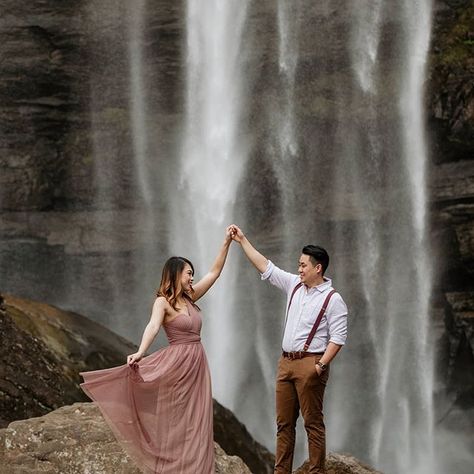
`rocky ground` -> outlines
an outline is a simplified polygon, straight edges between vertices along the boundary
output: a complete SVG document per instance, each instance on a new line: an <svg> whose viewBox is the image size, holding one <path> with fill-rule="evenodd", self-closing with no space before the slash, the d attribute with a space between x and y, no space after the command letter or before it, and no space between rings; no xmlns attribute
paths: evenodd
<svg viewBox="0 0 474 474"><path fill-rule="evenodd" d="M365 465L352 456L339 454L330 453L326 459L326 468L327 474L383 474ZM307 474L310 473L308 469L309 465L307 461L298 469L293 474Z"/></svg>
<svg viewBox="0 0 474 474"><path fill-rule="evenodd" d="M2 465L2 474L45 473L83 474L87 473L102 474L139 474L140 472L118 444L95 405L91 403L76 403L71 406L65 406L41 417L11 423L7 429L0 430L0 465ZM240 457L227 455L219 445L215 442L216 474L252 474Z"/></svg>
<svg viewBox="0 0 474 474"><path fill-rule="evenodd" d="M74 474L136 474L140 472L118 444L103 419L97 407L91 403L76 403L70 406L64 406L44 416L11 423L6 429L0 430L0 463L3 467L2 474L44 473L53 474L61 473ZM381 474L365 466L356 459L347 455L329 454L326 465L328 474ZM216 466L216 474L238 474L255 473L237 456L230 456L215 442ZM306 463L294 474L304 474L308 472Z"/></svg>

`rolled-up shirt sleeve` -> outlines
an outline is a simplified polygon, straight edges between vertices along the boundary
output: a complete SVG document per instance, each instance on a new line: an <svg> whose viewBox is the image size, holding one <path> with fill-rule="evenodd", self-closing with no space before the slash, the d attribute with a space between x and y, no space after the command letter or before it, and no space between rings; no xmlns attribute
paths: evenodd
<svg viewBox="0 0 474 474"><path fill-rule="evenodd" d="M261 280L267 280L273 285L277 287L286 292L293 288L300 280L298 275L292 274L283 270L278 267L272 262L268 260L267 268L261 275Z"/></svg>
<svg viewBox="0 0 474 474"><path fill-rule="evenodd" d="M347 320L348 312L347 307L341 296L337 292L333 297L327 311L327 317L329 338L329 342L339 345L344 345L347 337Z"/></svg>

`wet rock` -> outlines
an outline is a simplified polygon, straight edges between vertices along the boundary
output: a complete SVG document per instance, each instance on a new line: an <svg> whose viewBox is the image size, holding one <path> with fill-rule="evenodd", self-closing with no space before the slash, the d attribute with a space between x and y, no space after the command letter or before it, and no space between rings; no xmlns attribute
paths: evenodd
<svg viewBox="0 0 474 474"><path fill-rule="evenodd" d="M265 448L254 440L245 427L235 416L231 411L214 401L214 436L226 453L231 454L236 454L244 460L251 470L253 474L272 474L274 465L274 456Z"/></svg>
<svg viewBox="0 0 474 474"><path fill-rule="evenodd" d="M446 294L446 325L449 331L449 353L450 355L447 375L450 381L450 386L451 390L457 390L466 394L474 395L474 372L468 368L474 363L474 291L470 292L450 292Z"/></svg>
<svg viewBox="0 0 474 474"><path fill-rule="evenodd" d="M326 470L327 474L383 474L365 465L354 457L349 455L330 453L326 459ZM294 471L294 474L309 474L309 464L307 460L298 470Z"/></svg>
<svg viewBox="0 0 474 474"><path fill-rule="evenodd" d="M8 295L3 295L3 309L0 313L0 331L2 343L0 349L2 364L0 368L0 390L2 394L0 401L0 419L3 426L10 421L42 415L65 404L88 399L79 387L80 379L79 372L123 364L126 354L135 351L135 346L102 326L78 314L61 310L52 306L18 298Z"/></svg>
<svg viewBox="0 0 474 474"><path fill-rule="evenodd" d="M438 165L433 169L431 183L432 196L434 208L434 231L445 236L436 244L447 251L445 258L446 262L451 267L444 267L444 277L446 281L441 283L447 291L451 289L448 285L454 281L454 287L459 289L459 274L474 274L474 160L472 161L461 161L446 163ZM469 285L469 278L462 278L462 286ZM454 269L446 273L446 268Z"/></svg>
<svg viewBox="0 0 474 474"><path fill-rule="evenodd" d="M435 395L438 427L471 436L466 424L472 426L474 405L474 365L471 314L474 310L473 292L474 288L474 84L473 26L474 6L471 0L435 0L434 5L433 27L426 96L433 166L431 170L431 222L434 256L433 326L436 340L436 373L438 382ZM465 418L464 423L459 423L461 411Z"/></svg>
<svg viewBox="0 0 474 474"><path fill-rule="evenodd" d="M129 457L125 454L102 417L98 408L93 403L76 403L71 406L65 406L41 417L13 422L6 429L0 430L0 464L2 468L2 474L41 473L82 474L86 473L119 474L139 474L140 472ZM228 455L215 443L216 474L246 474L251 472L240 458Z"/></svg>
<svg viewBox="0 0 474 474"><path fill-rule="evenodd" d="M473 45L474 31L473 27L474 15L474 7L469 0L437 0L435 4L433 24L433 38L431 50L428 95L430 123L434 145L433 150L437 162L443 162L473 158L474 142L474 66Z"/></svg>

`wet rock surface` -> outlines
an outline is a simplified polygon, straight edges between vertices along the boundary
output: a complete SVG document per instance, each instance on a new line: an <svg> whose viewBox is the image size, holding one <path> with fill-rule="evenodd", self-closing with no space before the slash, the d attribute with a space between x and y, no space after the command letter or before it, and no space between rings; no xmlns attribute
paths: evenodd
<svg viewBox="0 0 474 474"><path fill-rule="evenodd" d="M218 441L220 446L229 454L235 454L243 459L251 470L253 474L272 474L274 465L274 455L261 445L254 440L245 427L235 416L231 411L214 401L214 438Z"/></svg>
<svg viewBox="0 0 474 474"><path fill-rule="evenodd" d="M0 430L0 464L2 468L2 474L41 473L82 474L86 473L121 474L137 474L141 472L135 466L133 462L123 451L103 419L98 408L93 403L76 403L70 406L65 406L41 417L13 422L6 429ZM216 474L250 474L251 472L242 460L236 456L229 456L215 442Z"/></svg>
<svg viewBox="0 0 474 474"><path fill-rule="evenodd" d="M64 311L49 305L21 299L8 295L3 295L0 313L0 331L1 337L0 354L2 362L0 369L0 427L12 421L42 415L65 404L88 399L79 387L80 379L79 372L123 364L126 355L134 350L135 346L98 324L78 314Z"/></svg>
<svg viewBox="0 0 474 474"><path fill-rule="evenodd" d="M329 453L326 459L326 470L327 474L383 474L367 466L353 456L343 454ZM309 474L309 463L307 462L294 472L294 474Z"/></svg>
<svg viewBox="0 0 474 474"><path fill-rule="evenodd" d="M438 416L437 427L469 434L468 423L472 426L474 406L474 343L472 335L472 314L474 310L472 295L474 291L474 66L474 6L470 0L436 0L434 4L433 31L428 74L427 93L428 128L430 135L432 160L430 188L431 192L431 222L434 253L435 287L433 298L432 324L434 328L437 353L437 376L439 383L435 394ZM459 414L463 409L466 419L461 423Z"/></svg>
<svg viewBox="0 0 474 474"><path fill-rule="evenodd" d="M474 33L474 6L470 0L436 0L434 4L433 36L431 49L428 91L428 100L430 124L432 131L434 158L436 162L456 161L473 159L474 139L474 59L473 51Z"/></svg>

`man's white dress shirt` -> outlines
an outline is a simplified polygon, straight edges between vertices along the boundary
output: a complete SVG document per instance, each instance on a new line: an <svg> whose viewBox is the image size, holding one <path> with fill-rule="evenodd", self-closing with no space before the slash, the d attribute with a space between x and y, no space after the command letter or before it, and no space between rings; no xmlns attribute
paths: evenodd
<svg viewBox="0 0 474 474"><path fill-rule="evenodd" d="M328 294L332 289L332 281L324 276L324 283L309 289L304 283L295 293L289 310L283 337L282 348L284 352L302 351L308 336ZM334 293L331 298L325 314L322 319L308 350L308 352L325 352L329 341L339 345L344 345L347 337L347 307L339 293ZM262 280L267 280L272 284L286 292L287 296L286 310L294 289L301 281L299 276L280 269L269 260L267 267L261 276Z"/></svg>

